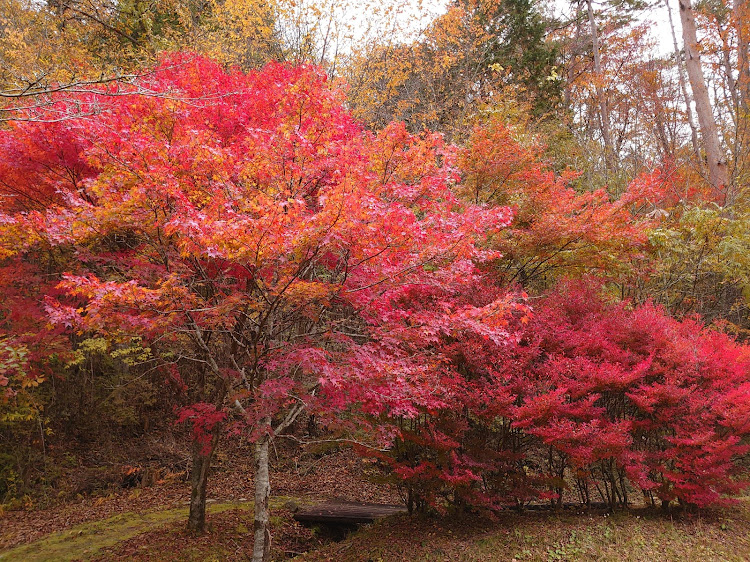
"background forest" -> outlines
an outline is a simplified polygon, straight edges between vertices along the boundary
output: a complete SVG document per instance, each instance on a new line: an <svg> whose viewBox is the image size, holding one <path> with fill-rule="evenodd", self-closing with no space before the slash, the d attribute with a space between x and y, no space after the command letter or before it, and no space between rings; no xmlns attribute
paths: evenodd
<svg viewBox="0 0 750 562"><path fill-rule="evenodd" d="M273 0L0 0L0 460L0 504L4 510L37 508L119 486L143 485L182 475L191 482L190 530L204 531L211 467L223 443L251 444L245 460L255 468L254 561L270 557L268 505L275 443L296 460L304 451L351 446L399 490L410 511L495 511L532 502L596 504L706 507L727 504L747 487L750 411L750 117L750 5L746 0L570 2L554 11L530 0L457 0L430 10L404 3ZM668 14L671 39L654 38L648 19L656 8Z"/></svg>

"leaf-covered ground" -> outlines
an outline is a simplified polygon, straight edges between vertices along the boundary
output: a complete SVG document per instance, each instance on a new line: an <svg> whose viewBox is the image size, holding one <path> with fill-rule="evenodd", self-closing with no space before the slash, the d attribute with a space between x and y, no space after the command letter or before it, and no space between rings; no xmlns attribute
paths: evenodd
<svg viewBox="0 0 750 562"><path fill-rule="evenodd" d="M274 560L296 559L307 562L340 561L417 561L437 560L474 561L497 560L520 561L606 560L617 561L742 561L750 559L750 506L746 503L734 508L699 514L681 514L672 516L641 510L611 515L576 513L510 513L493 521L472 516L456 519L398 516L362 529L340 542L332 542L317 530L304 529L292 520L292 515L283 505L288 498L278 497L273 502ZM184 531L185 507L138 514L131 512L76 526L0 554L1 561L146 560L172 561L241 560L251 551L252 504L213 503L210 509L210 531L197 538Z"/></svg>
<svg viewBox="0 0 750 562"><path fill-rule="evenodd" d="M735 508L699 515L667 516L642 510L606 515L535 513L509 514L494 521L469 517L458 520L421 519L402 516L381 522L359 532L340 543L333 543L299 558L307 562L338 561L471 561L482 562L490 560L517 561L696 561L750 561L750 505Z"/></svg>
<svg viewBox="0 0 750 562"><path fill-rule="evenodd" d="M148 552L144 556L162 560L165 552L189 552L188 542L212 548L226 539L245 545L250 536L243 529L252 527L252 515L249 509L253 491L248 452L233 448L217 455L209 491L212 514L209 519L214 526L212 533L197 540L184 532L190 490L187 481L170 480L151 487L128 489L114 488L95 496L86 496L59 502L44 509L32 508L0 512L0 560L73 560L77 557L90 558L101 548L110 548L105 558L134 559L141 543L156 545L163 539L169 544L182 543L185 549L163 548ZM390 488L370 481L364 476L373 470L370 464L346 450L328 454L310 455L300 458L282 452L276 459L272 484L277 508L292 496L300 504L318 500L337 499L391 503L400 501ZM274 514L279 549L287 548L292 553L305 551L298 542L313 538L310 532L293 522L288 511L278 508ZM122 542L123 554L111 547ZM35 548L25 548L31 543L36 543Z"/></svg>
<svg viewBox="0 0 750 562"><path fill-rule="evenodd" d="M309 562L336 561L467 560L550 561L561 560L648 560L701 561L750 560L750 499L735 507L697 514L677 513L670 515L640 509L617 514L591 513L510 512L493 520L473 516L451 519L400 516L363 529L337 543L319 529L308 529L298 525L285 505L290 498L301 504L335 498L390 503L399 501L393 490L370 481L366 476L371 467L348 451L299 459L291 457L276 465L272 518L275 560L297 559ZM65 501L47 509L10 511L0 514L0 561L127 560L153 560L166 561L241 560L250 549L252 521L252 482L243 456L236 452L219 458L211 489L212 501L209 508L209 533L196 538L185 531L188 483L173 481L142 489L114 490L107 495Z"/></svg>

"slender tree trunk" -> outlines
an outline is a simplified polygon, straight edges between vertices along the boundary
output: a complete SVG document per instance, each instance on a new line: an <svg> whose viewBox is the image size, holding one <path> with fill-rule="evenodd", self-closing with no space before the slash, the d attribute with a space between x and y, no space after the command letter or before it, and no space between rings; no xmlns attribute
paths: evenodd
<svg viewBox="0 0 750 562"><path fill-rule="evenodd" d="M733 12L734 22L737 28L737 45L738 77L737 81L738 85L741 111L743 114L740 118L747 118L748 107L750 104L750 20L750 12L747 0L733 0Z"/></svg>
<svg viewBox="0 0 750 562"><path fill-rule="evenodd" d="M714 116L708 90L705 82L698 50L696 25L691 0L679 0L680 15L681 19L687 72L694 98L709 171L709 181L713 188L716 198L722 205L725 201L728 178L727 162L719 139L717 126Z"/></svg>
<svg viewBox="0 0 750 562"><path fill-rule="evenodd" d="M664 120L665 111L662 104L657 101L654 105L654 113L655 123L654 128L655 134L659 141L663 157L668 157L672 158L674 154L673 146L670 144L666 126Z"/></svg>
<svg viewBox="0 0 750 562"><path fill-rule="evenodd" d="M604 77L601 65L598 32L592 4L592 0L586 0L591 34L594 59L594 69L596 81L596 94L599 107L599 112L600 126L605 147L605 161L608 172L616 169L616 158L610 130L610 122L608 101L603 86Z"/></svg>
<svg viewBox="0 0 750 562"><path fill-rule="evenodd" d="M745 182L747 179L748 147L750 144L750 13L747 0L733 0L733 23L736 28L737 44L737 62L738 72L737 85L739 101L739 107L737 113L735 140L734 169L735 179L740 174Z"/></svg>
<svg viewBox="0 0 750 562"><path fill-rule="evenodd" d="M252 562L268 562L270 558L271 534L270 535L269 512L270 482L269 475L269 448L271 436L271 418L264 418L261 423L265 431L256 443L255 460L255 495L254 518L254 544Z"/></svg>
<svg viewBox="0 0 750 562"><path fill-rule="evenodd" d="M672 17L671 7L668 0L664 0L668 13L669 22L674 46L675 60L678 70L679 83L684 99L686 107L686 116L691 132L691 139L693 150L698 166L702 166L702 161L700 154L697 129L694 120L692 108L692 99L688 92L682 55L681 51L679 47Z"/></svg>
<svg viewBox="0 0 750 562"><path fill-rule="evenodd" d="M191 477L191 497L189 509L188 528L191 532L198 534L205 532L207 485L211 462L216 447L218 443L220 432L219 423L212 433L210 448L208 451L204 451L204 445L194 438L193 443L193 451Z"/></svg>
<svg viewBox="0 0 750 562"><path fill-rule="evenodd" d="M571 107L572 97L572 86L575 80L577 67L576 61L581 51L581 44L580 40L582 28L582 0L578 0L576 6L576 14L575 18L576 24L574 38L572 42L570 60L568 64L567 74L567 78L564 89L564 103L566 108Z"/></svg>
<svg viewBox="0 0 750 562"><path fill-rule="evenodd" d="M721 16L716 13L716 25L719 36L722 42L721 51L723 61L726 86L724 90L725 100L726 98L728 89L728 95L731 99L731 104L729 104L731 108L730 115L736 122L740 104L738 90L738 86L733 74L733 66L731 58L731 49L728 43L728 37L729 31L723 26Z"/></svg>

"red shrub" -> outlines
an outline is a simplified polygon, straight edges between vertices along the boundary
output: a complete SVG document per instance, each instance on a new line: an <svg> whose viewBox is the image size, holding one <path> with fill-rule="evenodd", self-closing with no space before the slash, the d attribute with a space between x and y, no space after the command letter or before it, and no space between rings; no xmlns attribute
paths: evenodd
<svg viewBox="0 0 750 562"><path fill-rule="evenodd" d="M530 321L517 323L519 336L499 345L471 332L454 333L439 344L456 373L450 410L423 413L420 424L401 421L401 437L389 462L396 477L407 484L411 494L418 493L426 503L438 503L441 496L457 504L499 506L548 496L560 502L567 489L585 503L599 498L610 505L628 504L632 490L639 489L652 501L676 501L701 507L726 503L747 485L738 462L748 451L747 438L750 432L750 356L748 348L692 319L676 321L651 304L636 307L607 301L598 285L587 281L565 285L538 304Z"/></svg>

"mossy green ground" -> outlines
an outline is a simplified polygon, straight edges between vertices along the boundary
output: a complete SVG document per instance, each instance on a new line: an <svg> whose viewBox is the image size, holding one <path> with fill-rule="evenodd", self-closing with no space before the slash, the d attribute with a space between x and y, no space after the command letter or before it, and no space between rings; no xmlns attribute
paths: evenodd
<svg viewBox="0 0 750 562"><path fill-rule="evenodd" d="M85 559L95 556L100 550L114 545L160 526L177 521L186 520L188 512L187 506L165 510L153 510L142 513L128 512L106 519L82 524L60 532L54 533L40 540L13 548L0 553L0 562L67 561ZM252 509L252 503L223 502L208 504L208 514L214 514L233 509Z"/></svg>

